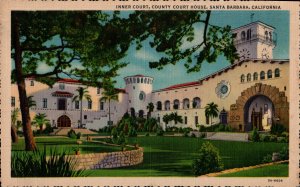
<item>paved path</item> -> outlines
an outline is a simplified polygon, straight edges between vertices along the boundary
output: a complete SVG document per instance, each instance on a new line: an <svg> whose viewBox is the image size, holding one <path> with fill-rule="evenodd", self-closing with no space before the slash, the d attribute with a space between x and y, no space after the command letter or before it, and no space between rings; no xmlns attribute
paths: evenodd
<svg viewBox="0 0 300 187"><path fill-rule="evenodd" d="M213 135L206 138L204 139L213 140L217 140L234 141L238 141L247 142L248 140L248 134L246 133L238 133L222 132L217 132L213 134L211 134Z"/></svg>

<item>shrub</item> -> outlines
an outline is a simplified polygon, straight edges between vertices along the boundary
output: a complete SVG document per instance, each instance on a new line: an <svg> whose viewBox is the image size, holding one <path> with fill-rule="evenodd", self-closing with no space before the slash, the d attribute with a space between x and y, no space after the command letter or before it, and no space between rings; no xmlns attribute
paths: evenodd
<svg viewBox="0 0 300 187"><path fill-rule="evenodd" d="M223 166L220 155L219 154L219 150L215 147L209 142L204 142L201 147L199 153L198 157L193 161L192 168L193 172L195 176L201 175L213 172L221 171L223 168Z"/></svg>
<svg viewBox="0 0 300 187"><path fill-rule="evenodd" d="M134 127L130 126L132 127L129 127L129 129L128 136L131 137L137 137L137 132Z"/></svg>
<svg viewBox="0 0 300 187"><path fill-rule="evenodd" d="M77 139L77 136L74 130L72 129L67 133L68 137L69 137L73 139Z"/></svg>
<svg viewBox="0 0 300 187"><path fill-rule="evenodd" d="M269 154L264 157L262 162L264 163L268 163L272 162L272 156L273 155Z"/></svg>
<svg viewBox="0 0 300 187"><path fill-rule="evenodd" d="M264 142L269 142L270 140L270 135L261 135L260 138L261 141Z"/></svg>
<svg viewBox="0 0 300 187"><path fill-rule="evenodd" d="M192 138L196 138L196 136L193 132L191 135Z"/></svg>
<svg viewBox="0 0 300 187"><path fill-rule="evenodd" d="M205 132L206 128L202 125L200 125L199 128L199 132Z"/></svg>
<svg viewBox="0 0 300 187"><path fill-rule="evenodd" d="M252 130L251 138L253 142L258 142L260 139L259 134L256 128L254 128L253 132Z"/></svg>
<svg viewBox="0 0 300 187"><path fill-rule="evenodd" d="M11 174L12 177L69 177L84 176L82 170L75 171L76 161L71 157L67 156L65 152L59 153L54 149L50 149L50 156L46 157L46 149L44 146L44 150L41 152L38 150L31 152L24 152L12 153L11 169L12 167Z"/></svg>
<svg viewBox="0 0 300 187"><path fill-rule="evenodd" d="M271 127L271 134L277 135L281 135L285 130L286 132L286 128L281 124L273 124Z"/></svg>
<svg viewBox="0 0 300 187"><path fill-rule="evenodd" d="M80 139L81 135L81 132L79 132L76 134L76 138L79 139Z"/></svg>
<svg viewBox="0 0 300 187"><path fill-rule="evenodd" d="M188 137L189 136L189 132L185 131L183 134L183 137Z"/></svg>
<svg viewBox="0 0 300 187"><path fill-rule="evenodd" d="M279 152L280 156L280 160L288 160L289 158L289 151L288 147L283 147L283 149Z"/></svg>
<svg viewBox="0 0 300 187"><path fill-rule="evenodd" d="M233 130L230 125L225 125L225 129L224 130L228 132L232 132Z"/></svg>
<svg viewBox="0 0 300 187"><path fill-rule="evenodd" d="M274 136L274 135L270 137L270 142L277 142L277 136Z"/></svg>
<svg viewBox="0 0 300 187"><path fill-rule="evenodd" d="M159 136L163 136L164 132L162 128L160 127L161 128L157 128L156 135Z"/></svg>
<svg viewBox="0 0 300 187"><path fill-rule="evenodd" d="M53 132L53 127L50 127L52 126L48 123L47 122L46 127L43 131L44 134L49 134Z"/></svg>
<svg viewBox="0 0 300 187"><path fill-rule="evenodd" d="M150 134L148 132L144 135L146 136L149 136Z"/></svg>
<svg viewBox="0 0 300 187"><path fill-rule="evenodd" d="M218 126L216 129L217 132L220 132L225 131L225 125L221 124L219 125Z"/></svg>

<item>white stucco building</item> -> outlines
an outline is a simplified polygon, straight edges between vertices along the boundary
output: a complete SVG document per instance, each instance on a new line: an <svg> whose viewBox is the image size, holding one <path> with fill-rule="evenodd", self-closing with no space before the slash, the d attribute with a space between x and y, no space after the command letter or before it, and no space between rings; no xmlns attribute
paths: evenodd
<svg viewBox="0 0 300 187"><path fill-rule="evenodd" d="M111 101L111 119L116 124L126 112L130 113L134 111L137 116L145 116L147 112L147 106L151 101L155 107L151 117L157 118L161 125L165 126L162 118L165 114L176 112L183 117L183 123L179 126L196 128L197 124L208 124L208 120L205 114L205 106L209 103L213 102L217 104L220 111L222 111L220 118L214 118L212 123L225 123L241 131L247 131L255 127L261 130L268 130L273 123L280 123L288 127L289 121L289 60L283 60L273 59L273 50L276 45L276 39L273 27L261 22L254 22L234 29L232 33L236 33L235 45L237 50L240 55L240 59L233 64L208 76L192 82L182 83L157 90L152 90L152 85L155 84L155 77L140 75L127 76L124 79L126 85L124 89L120 89L119 97L118 101ZM36 113L45 113L50 120L53 126L60 127L78 127L80 116L79 102L72 102L73 96L77 94L75 90L79 87L86 87L76 80L64 79L58 82L51 88L32 79L26 79L26 87L28 96L32 95L38 106L31 108L31 117L33 118ZM101 100L103 90L100 88L88 87L89 94L91 95L91 101L83 100L83 123L87 128L94 129L98 129L107 125L108 119L108 103ZM18 107L18 93L16 85L12 85L12 107Z"/></svg>

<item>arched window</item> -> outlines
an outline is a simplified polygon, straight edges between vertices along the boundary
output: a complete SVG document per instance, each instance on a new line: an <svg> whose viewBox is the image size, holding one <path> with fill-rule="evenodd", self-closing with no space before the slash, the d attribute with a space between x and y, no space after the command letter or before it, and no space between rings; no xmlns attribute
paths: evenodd
<svg viewBox="0 0 300 187"><path fill-rule="evenodd" d="M147 84L150 84L150 79L147 79Z"/></svg>
<svg viewBox="0 0 300 187"><path fill-rule="evenodd" d="M241 34L241 40L245 40L246 36L245 31L242 31Z"/></svg>
<svg viewBox="0 0 300 187"><path fill-rule="evenodd" d="M247 32L247 40L250 40L251 38L251 29L248 29Z"/></svg>
<svg viewBox="0 0 300 187"><path fill-rule="evenodd" d="M132 83L132 78L130 78L130 83Z"/></svg>
<svg viewBox="0 0 300 187"><path fill-rule="evenodd" d="M189 109L189 99L187 98L186 97L183 101L183 109Z"/></svg>
<svg viewBox="0 0 300 187"><path fill-rule="evenodd" d="M272 78L272 70L268 70L267 73L267 77L268 79Z"/></svg>
<svg viewBox="0 0 300 187"><path fill-rule="evenodd" d="M180 103L178 99L176 99L175 101L174 99L173 105L173 109L176 109L174 110L179 109L180 105Z"/></svg>
<svg viewBox="0 0 300 187"><path fill-rule="evenodd" d="M133 78L133 83L136 83L136 78Z"/></svg>
<svg viewBox="0 0 300 187"><path fill-rule="evenodd" d="M253 75L253 80L258 80L258 73L256 71Z"/></svg>
<svg viewBox="0 0 300 187"><path fill-rule="evenodd" d="M137 79L137 83L140 83L140 79L138 77Z"/></svg>
<svg viewBox="0 0 300 187"><path fill-rule="evenodd" d="M166 101L165 102L164 107L165 105L165 110L170 110L170 101L168 100Z"/></svg>
<svg viewBox="0 0 300 187"><path fill-rule="evenodd" d="M144 79L142 78L141 78L141 82L142 84Z"/></svg>
<svg viewBox="0 0 300 187"><path fill-rule="evenodd" d="M265 31L265 39L268 40L269 40L269 35L268 31Z"/></svg>
<svg viewBox="0 0 300 187"><path fill-rule="evenodd" d="M245 80L245 75L243 73L241 76L241 82L242 84Z"/></svg>
<svg viewBox="0 0 300 187"><path fill-rule="evenodd" d="M265 73L266 72L262 71L260 73L260 80L264 80L265 78Z"/></svg>
<svg viewBox="0 0 300 187"><path fill-rule="evenodd" d="M147 78L144 78L144 83L147 84Z"/></svg>
<svg viewBox="0 0 300 187"><path fill-rule="evenodd" d="M157 104L157 110L160 110L158 111L162 110L162 105L161 101L158 101Z"/></svg>
<svg viewBox="0 0 300 187"><path fill-rule="evenodd" d="M269 34L270 41L272 41L272 33L270 31Z"/></svg>
<svg viewBox="0 0 300 187"><path fill-rule="evenodd" d="M251 74L249 72L247 75L247 82L251 81Z"/></svg>
<svg viewBox="0 0 300 187"><path fill-rule="evenodd" d="M275 71L275 77L280 77L280 72L279 68L276 68Z"/></svg>
<svg viewBox="0 0 300 187"><path fill-rule="evenodd" d="M99 102L100 106L99 108L102 112L104 109L104 100L100 99Z"/></svg>
<svg viewBox="0 0 300 187"><path fill-rule="evenodd" d="M199 97L195 97L194 99L193 97L193 108L200 108L201 105L201 101Z"/></svg>

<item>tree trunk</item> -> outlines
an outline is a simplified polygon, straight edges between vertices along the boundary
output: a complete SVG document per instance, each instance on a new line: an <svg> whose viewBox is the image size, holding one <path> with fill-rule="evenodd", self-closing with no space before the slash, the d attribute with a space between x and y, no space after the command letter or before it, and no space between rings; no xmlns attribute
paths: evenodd
<svg viewBox="0 0 300 187"><path fill-rule="evenodd" d="M18 141L17 129L12 125L11 128L11 135L12 141L13 143L17 143Z"/></svg>
<svg viewBox="0 0 300 187"><path fill-rule="evenodd" d="M38 126L40 127L40 134L42 134L43 129L43 125Z"/></svg>
<svg viewBox="0 0 300 187"><path fill-rule="evenodd" d="M16 13L12 13L12 17L13 21L12 28L13 35L12 39L13 41L12 45L14 46L15 52L15 56L14 56L16 75L16 80L18 87L19 96L21 113L22 119L22 125L25 142L25 150L29 151L36 150L36 146L31 127L31 122L28 103L25 84L25 80L23 76L22 67L22 52L20 44L19 28L19 24L18 19Z"/></svg>

